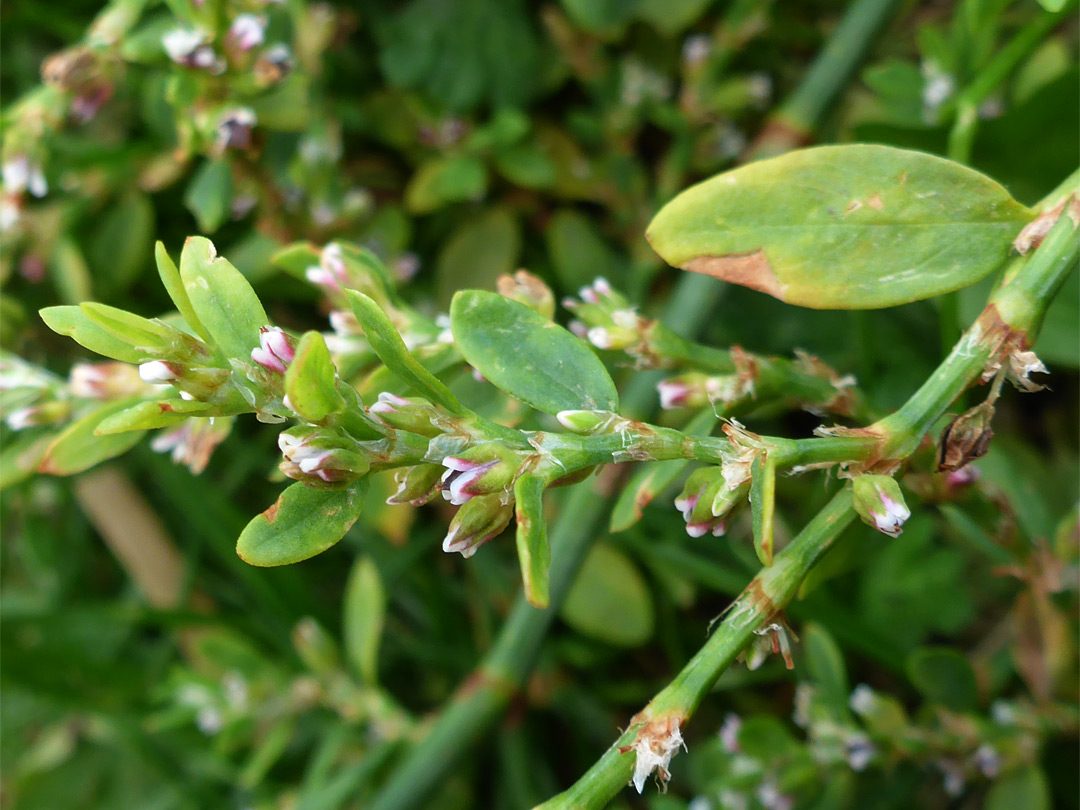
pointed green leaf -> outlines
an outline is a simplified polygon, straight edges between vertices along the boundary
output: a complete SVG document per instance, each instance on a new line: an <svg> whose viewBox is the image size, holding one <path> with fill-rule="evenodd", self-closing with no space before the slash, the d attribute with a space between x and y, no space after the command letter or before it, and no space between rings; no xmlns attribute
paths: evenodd
<svg viewBox="0 0 1080 810"><path fill-rule="evenodd" d="M773 531L775 503L775 481L776 473L775 462L770 459L767 453L760 453L754 460L752 468L752 479L750 493L754 546L759 559L765 567L773 564Z"/></svg>
<svg viewBox="0 0 1080 810"><path fill-rule="evenodd" d="M664 207L649 226L647 238L669 264L763 291L788 303L820 309L859 309L885 307L926 298L973 284L1006 260L1014 237L1034 215L996 182L969 168L932 155L877 145L846 145L804 149L734 169L688 189Z"/></svg>
<svg viewBox="0 0 1080 810"><path fill-rule="evenodd" d="M52 434L43 435L38 431L23 431L15 437L4 441L0 450L0 490L10 487L32 476L36 471L40 462L53 438Z"/></svg>
<svg viewBox="0 0 1080 810"><path fill-rule="evenodd" d="M237 554L246 562L255 566L266 567L291 564L305 560L322 552L339 542L359 517L366 495L368 480L363 478L343 489L314 488L299 482L290 485L268 509L251 520L240 535L237 544Z"/></svg>
<svg viewBox="0 0 1080 810"><path fill-rule="evenodd" d="M826 705L830 707L837 718L842 719L848 717L849 685L843 655L837 643L822 625L811 623L804 628L802 641L808 673Z"/></svg>
<svg viewBox="0 0 1080 810"><path fill-rule="evenodd" d="M381 308L369 297L353 290L346 290L352 310L364 330L365 336L378 357L387 367L415 389L420 394L454 414L462 415L467 411L446 386L423 367L411 354L396 329Z"/></svg>
<svg viewBox="0 0 1080 810"><path fill-rule="evenodd" d="M516 544L526 598L535 608L547 608L550 601L549 581L550 549L543 513L543 494L547 484L541 477L530 473L520 475L514 486L516 509Z"/></svg>
<svg viewBox="0 0 1080 810"><path fill-rule="evenodd" d="M118 339L135 347L160 351L172 347L181 336L178 331L162 323L155 322L124 310L94 302L80 304L80 308L91 321Z"/></svg>
<svg viewBox="0 0 1080 810"><path fill-rule="evenodd" d="M618 396L615 386L603 364L587 345L563 328L523 305L495 293L466 289L456 294L451 305L451 324L455 342L468 362L496 387L539 410L553 415L565 410L597 410L618 411Z"/></svg>
<svg viewBox="0 0 1080 810"><path fill-rule="evenodd" d="M1049 810L1054 806L1047 777L1043 770L1036 765L1032 764L1003 775L994 781L986 795L983 810L1043 810Z"/></svg>
<svg viewBox="0 0 1080 810"><path fill-rule="evenodd" d="M378 654L386 613L386 595L376 564L368 557L360 557L354 564L347 581L344 599L343 631L345 652L350 663L365 684L372 685L377 682L377 668Z"/></svg>
<svg viewBox="0 0 1080 810"><path fill-rule="evenodd" d="M58 333L70 337L84 347L96 353L115 360L136 364L153 359L151 355L130 345L94 323L79 306L71 305L46 307L38 313L49 328Z"/></svg>
<svg viewBox="0 0 1080 810"><path fill-rule="evenodd" d="M150 402L141 402L103 419L94 431L96 435L116 434L136 430L142 431L172 426L193 416L221 415L220 409L208 403L178 399L170 399Z"/></svg>
<svg viewBox="0 0 1080 810"><path fill-rule="evenodd" d="M249 360L251 350L259 346L259 329L268 324L267 316L258 297L244 276L224 258L218 257L212 242L202 237L188 237L181 254L180 275L195 313L217 347L230 359Z"/></svg>
<svg viewBox="0 0 1080 810"><path fill-rule="evenodd" d="M315 330L304 334L297 347L295 355L286 372L284 386L291 408L308 422L321 422L328 414L340 411L345 407L345 402L337 387L336 370L323 336Z"/></svg>
<svg viewBox="0 0 1080 810"><path fill-rule="evenodd" d="M71 475L85 470L103 461L121 454L141 441L144 431L133 431L120 434L98 435L95 430L105 419L131 406L135 400L125 399L96 409L70 424L52 440L38 466L39 473L61 476Z"/></svg>
<svg viewBox="0 0 1080 810"><path fill-rule="evenodd" d="M209 334L199 319L184 287L179 271L169 255L162 241L157 241L155 247L155 259L161 281L177 310L187 323L191 330L208 342L212 342Z"/></svg>

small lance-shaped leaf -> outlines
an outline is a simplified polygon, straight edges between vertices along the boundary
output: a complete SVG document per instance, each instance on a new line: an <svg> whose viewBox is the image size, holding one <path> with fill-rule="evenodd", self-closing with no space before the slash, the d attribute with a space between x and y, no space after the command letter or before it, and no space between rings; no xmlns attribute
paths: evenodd
<svg viewBox="0 0 1080 810"><path fill-rule="evenodd" d="M155 322L124 310L103 304L92 302L80 304L81 309L91 321L118 339L136 347L159 350L166 349L174 345L182 336L177 330L164 324Z"/></svg>
<svg viewBox="0 0 1080 810"><path fill-rule="evenodd" d="M755 457L752 467L752 479L750 493L754 546L759 560L766 566L771 566L773 559L773 533L775 502L775 481L776 475L775 462L770 459L767 453L762 453Z"/></svg>
<svg viewBox="0 0 1080 810"><path fill-rule="evenodd" d="M345 652L350 663L363 682L369 685L376 683L378 652L386 614L386 595L377 567L369 557L361 557L354 563L347 582L344 598L343 632Z"/></svg>
<svg viewBox="0 0 1080 810"><path fill-rule="evenodd" d="M210 335L200 321L189 298L178 270L161 241L157 241L155 245L155 258L160 278L167 292L180 314L194 332L208 342L212 342Z"/></svg>
<svg viewBox="0 0 1080 810"><path fill-rule="evenodd" d="M689 463L689 459L674 459L669 461L657 462L641 466L635 473L621 493L612 511L609 528L612 533L622 532L641 520L644 508L672 484ZM708 435L718 419L710 408L696 415L682 431L688 435Z"/></svg>
<svg viewBox="0 0 1080 810"><path fill-rule="evenodd" d="M1013 199L1000 184L967 167L932 155L875 145L813 147L751 164L720 175L684 191L662 209L649 226L647 237L656 251L671 265L763 291L791 304L820 309L862 309L884 307L919 300L970 285L988 274L1008 256L1012 240L1034 213Z"/></svg>
<svg viewBox="0 0 1080 810"><path fill-rule="evenodd" d="M308 559L326 550L340 541L359 516L365 499L368 483L365 477L342 489L326 489L310 487L300 482L290 485L268 509L251 520L240 535L237 544L237 555L251 565L265 567L291 564Z"/></svg>
<svg viewBox="0 0 1080 810"><path fill-rule="evenodd" d="M398 332L381 308L370 297L349 289L347 295L354 314L364 330L365 336L378 357L386 366L425 397L456 415L463 415L467 411L445 385L424 368L418 360L412 356Z"/></svg>
<svg viewBox="0 0 1080 810"><path fill-rule="evenodd" d="M79 306L71 305L46 307L38 313L49 328L58 333L70 337L82 346L102 356L128 363L138 364L154 358L145 351L134 347L94 323Z"/></svg>
<svg viewBox="0 0 1080 810"><path fill-rule="evenodd" d="M132 399L125 399L96 409L67 426L48 446L38 466L38 472L58 476L66 476L81 472L103 461L121 454L131 448L142 438L144 431L134 431L121 434L98 435L95 430L107 418L133 405Z"/></svg>
<svg viewBox="0 0 1080 810"><path fill-rule="evenodd" d="M536 409L553 415L565 410L618 411L618 396L615 386L603 364L587 345L566 330L520 303L488 291L466 290L456 293L451 304L451 323L454 340L467 361L495 386Z"/></svg>
<svg viewBox="0 0 1080 810"><path fill-rule="evenodd" d="M518 478L514 486L516 506L516 543L526 599L536 608L547 608L550 602L549 582L550 548L543 513L543 494L547 485L542 477L526 472Z"/></svg>
<svg viewBox="0 0 1080 810"><path fill-rule="evenodd" d="M95 430L97 436L122 433L134 430L140 431L168 427L183 421L193 416L214 416L221 415L220 408L208 403L178 399L170 399L160 401L142 402L113 414L101 421Z"/></svg>
<svg viewBox="0 0 1080 810"><path fill-rule="evenodd" d="M181 254L180 273L186 293L198 318L217 347L230 359L249 360L251 350L259 346L259 328L269 323L266 314L258 297L244 276L224 258L217 257L213 244L203 237L188 237Z"/></svg>
<svg viewBox="0 0 1080 810"><path fill-rule="evenodd" d="M287 369L284 382L284 388L291 408L308 422L320 423L328 414L340 411L345 407L345 402L337 388L336 369L322 335L314 330L303 335L297 347L294 358Z"/></svg>

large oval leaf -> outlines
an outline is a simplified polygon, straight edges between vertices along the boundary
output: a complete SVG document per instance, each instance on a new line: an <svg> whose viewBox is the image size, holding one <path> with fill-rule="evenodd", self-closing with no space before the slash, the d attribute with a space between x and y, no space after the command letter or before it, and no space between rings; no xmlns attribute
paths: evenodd
<svg viewBox="0 0 1080 810"><path fill-rule="evenodd" d="M649 588L637 567L625 554L611 546L601 543L592 548L572 586L560 611L560 618L583 635L617 646L632 648L646 643L652 637L655 621L655 609Z"/></svg>
<svg viewBox="0 0 1080 810"><path fill-rule="evenodd" d="M791 304L821 309L861 309L891 306L962 288L984 277L1008 256L1012 240L1033 214L996 182L960 164L923 153L875 145L847 145L806 149L738 168L690 188L666 205L650 224L647 236L656 251L670 264L759 290Z"/></svg>
<svg viewBox="0 0 1080 810"><path fill-rule="evenodd" d="M454 340L467 361L495 386L537 409L551 414L574 409L617 411L618 391L599 358L581 341L566 330L525 306L495 293L476 290L466 290L455 294L451 306L451 323Z"/></svg>
<svg viewBox="0 0 1080 810"><path fill-rule="evenodd" d="M317 555L339 542L360 515L367 491L367 478L362 478L345 489L328 489L314 488L298 482L289 486L271 507L251 520L241 534L237 542L237 554L246 562L255 566L266 567L296 563Z"/></svg>

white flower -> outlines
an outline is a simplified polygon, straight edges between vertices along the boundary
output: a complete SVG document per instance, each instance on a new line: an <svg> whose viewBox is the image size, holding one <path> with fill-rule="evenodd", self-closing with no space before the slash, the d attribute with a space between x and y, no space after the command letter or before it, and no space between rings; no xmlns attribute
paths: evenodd
<svg viewBox="0 0 1080 810"><path fill-rule="evenodd" d="M34 196L40 198L47 194L48 186L40 166L31 163L27 156L21 155L5 162L0 171L5 190L11 194L20 194L27 189Z"/></svg>
<svg viewBox="0 0 1080 810"><path fill-rule="evenodd" d="M193 29L176 28L166 32L162 38L162 44L166 52L172 61L181 64L186 62L203 42L204 36L200 31Z"/></svg>

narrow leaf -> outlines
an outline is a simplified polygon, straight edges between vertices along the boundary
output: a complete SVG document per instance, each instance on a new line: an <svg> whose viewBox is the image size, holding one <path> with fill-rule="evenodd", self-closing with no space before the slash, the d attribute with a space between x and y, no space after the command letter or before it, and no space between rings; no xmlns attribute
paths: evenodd
<svg viewBox="0 0 1080 810"><path fill-rule="evenodd" d="M118 434L134 430L142 431L172 426L193 416L221 415L220 409L208 403L178 399L169 399L150 402L142 402L113 414L102 420L95 430L96 435Z"/></svg>
<svg viewBox="0 0 1080 810"><path fill-rule="evenodd" d="M139 442L145 431L133 431L120 434L98 435L95 430L105 419L131 406L134 400L126 399L96 409L70 424L52 440L38 466L38 472L58 476L71 475L85 470L103 461L125 452Z"/></svg>
<svg viewBox="0 0 1080 810"><path fill-rule="evenodd" d="M345 408L345 402L337 388L336 370L325 342L321 334L315 331L310 331L304 334L296 350L295 356L287 369L284 382L285 391L293 410L309 422L318 423L331 413L337 412Z"/></svg>
<svg viewBox="0 0 1080 810"><path fill-rule="evenodd" d="M160 278L167 292L180 314L194 332L208 342L212 342L209 334L199 319L185 289L179 271L169 255L162 241L157 241L155 247L155 258Z"/></svg>
<svg viewBox="0 0 1080 810"><path fill-rule="evenodd" d="M978 692L975 674L968 660L956 650L945 647L924 647L913 652L906 663L907 674L912 683L928 701L958 712L973 711L978 705Z"/></svg>
<svg viewBox="0 0 1080 810"><path fill-rule="evenodd" d="M761 453L755 458L752 468L752 480L750 492L754 546L759 560L766 566L771 566L773 559L773 532L775 501L775 479L776 475L775 462L769 458L768 453Z"/></svg>
<svg viewBox="0 0 1080 810"><path fill-rule="evenodd" d="M259 328L269 323L266 314L258 297L244 276L225 259L217 256L213 243L202 237L188 237L181 255L180 275L194 311L215 344L228 358L249 360L251 350L259 345Z"/></svg>
<svg viewBox="0 0 1080 810"><path fill-rule="evenodd" d="M550 548L543 513L543 495L547 483L539 476L526 472L518 478L514 487L516 506L516 543L526 599L535 607L542 609L548 607L550 600L549 584Z"/></svg>
<svg viewBox="0 0 1080 810"><path fill-rule="evenodd" d="M353 290L346 290L353 311L375 353L386 366L424 396L454 414L460 415L466 413L465 409L445 385L424 368L411 354L396 329L381 308L369 297Z"/></svg>
<svg viewBox="0 0 1080 810"><path fill-rule="evenodd" d="M268 509L251 520L240 535L237 544L237 554L246 562L255 566L266 567L291 564L305 560L322 552L339 542L359 516L364 502L368 484L367 478L363 478L343 489L314 488L299 482L290 485Z"/></svg>
<svg viewBox="0 0 1080 810"><path fill-rule="evenodd" d="M618 396L615 386L603 364L587 345L563 328L522 304L497 294L478 290L466 290L456 293L451 304L451 324L455 342L468 362L498 388L539 410L553 415L565 410L595 410L618 411Z"/></svg>
<svg viewBox="0 0 1080 810"><path fill-rule="evenodd" d="M158 323L118 308L94 302L80 304L80 308L90 320L115 337L135 347L159 350L172 346L181 335L176 330L162 323Z"/></svg>
<svg viewBox="0 0 1080 810"><path fill-rule="evenodd" d="M49 307L40 310L39 315L47 326L55 332L70 337L82 346L96 353L115 360L135 364L154 359L144 351L136 348L103 329L91 320L79 306L66 305Z"/></svg>
<svg viewBox="0 0 1080 810"><path fill-rule="evenodd" d="M354 563L347 582L344 598L343 632L346 657L365 684L372 685L377 682L377 669L378 653L386 615L386 595L377 567L369 557L361 557Z"/></svg>
<svg viewBox="0 0 1080 810"><path fill-rule="evenodd" d="M928 154L876 145L845 145L804 149L735 169L690 188L668 203L650 224L647 236L656 251L670 264L765 292L791 304L822 309L864 309L890 306L926 298L973 284L1002 263L1009 254L1012 240L1034 213L1013 199L1002 185L963 165Z"/></svg>

